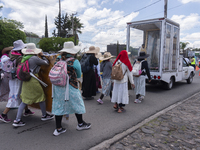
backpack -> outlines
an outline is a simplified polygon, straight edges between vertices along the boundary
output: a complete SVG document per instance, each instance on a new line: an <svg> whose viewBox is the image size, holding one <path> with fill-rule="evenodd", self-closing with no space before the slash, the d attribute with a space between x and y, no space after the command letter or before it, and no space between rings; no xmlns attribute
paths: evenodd
<svg viewBox="0 0 200 150"><path fill-rule="evenodd" d="M111 79L116 80L122 80L123 79L125 74L127 70L126 70L124 74L123 75L123 71L121 65L123 63L117 63L116 65L112 66Z"/></svg>
<svg viewBox="0 0 200 150"><path fill-rule="evenodd" d="M16 78L16 59L13 61L9 59L10 60L5 61L3 65L2 69L4 73L4 78L9 78L7 79L11 80Z"/></svg>
<svg viewBox="0 0 200 150"><path fill-rule="evenodd" d="M67 80L69 77L68 78L67 67L67 61L69 61L75 58L69 58L65 61L58 61L51 69L49 73L49 78L52 84L54 85L61 86L65 86L67 82Z"/></svg>
<svg viewBox="0 0 200 150"><path fill-rule="evenodd" d="M24 81L29 81L30 80L32 76L30 75L29 64L27 59L25 62L18 64L16 72L17 76L18 79Z"/></svg>
<svg viewBox="0 0 200 150"><path fill-rule="evenodd" d="M144 60L140 61L142 62L137 61L135 63L133 66L132 71L133 76L138 77L141 75L143 70L141 70L142 63Z"/></svg>
<svg viewBox="0 0 200 150"><path fill-rule="evenodd" d="M80 61L81 67L81 69L83 73L87 73L91 68L89 60L90 60L90 55L88 55L84 54L81 59Z"/></svg>

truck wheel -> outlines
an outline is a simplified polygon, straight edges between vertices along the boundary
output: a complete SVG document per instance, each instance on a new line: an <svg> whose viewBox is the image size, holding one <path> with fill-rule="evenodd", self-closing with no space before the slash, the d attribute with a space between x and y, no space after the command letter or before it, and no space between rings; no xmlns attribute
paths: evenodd
<svg viewBox="0 0 200 150"><path fill-rule="evenodd" d="M168 90L171 90L173 86L174 82L174 79L172 78L170 78L170 82L168 83L164 82L164 88Z"/></svg>
<svg viewBox="0 0 200 150"><path fill-rule="evenodd" d="M188 84L191 84L193 80L193 74L191 72L190 75L188 79L186 80Z"/></svg>

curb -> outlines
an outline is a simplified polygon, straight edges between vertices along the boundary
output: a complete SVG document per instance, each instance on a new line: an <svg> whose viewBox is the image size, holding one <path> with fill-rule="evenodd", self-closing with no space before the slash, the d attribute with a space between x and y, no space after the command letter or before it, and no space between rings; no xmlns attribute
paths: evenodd
<svg viewBox="0 0 200 150"><path fill-rule="evenodd" d="M104 148L108 148L114 143L118 141L126 136L130 134L148 122L154 119L170 110L185 102L190 99L194 98L196 95L200 94L200 92L199 92L195 94L194 94L191 96L174 104L173 104L166 108L145 119L143 121L132 127L123 132L116 135L112 138L104 141L95 146L90 148L89 150L99 150Z"/></svg>

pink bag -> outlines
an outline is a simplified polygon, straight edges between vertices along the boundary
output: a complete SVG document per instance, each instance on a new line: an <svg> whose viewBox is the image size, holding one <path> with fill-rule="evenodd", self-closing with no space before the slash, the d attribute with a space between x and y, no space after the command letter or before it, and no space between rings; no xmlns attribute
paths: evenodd
<svg viewBox="0 0 200 150"><path fill-rule="evenodd" d="M49 73L49 77L52 84L54 85L61 86L65 86L68 78L67 69L67 61L74 59L75 58L70 58L65 61L61 61L63 60L57 62L51 69Z"/></svg>

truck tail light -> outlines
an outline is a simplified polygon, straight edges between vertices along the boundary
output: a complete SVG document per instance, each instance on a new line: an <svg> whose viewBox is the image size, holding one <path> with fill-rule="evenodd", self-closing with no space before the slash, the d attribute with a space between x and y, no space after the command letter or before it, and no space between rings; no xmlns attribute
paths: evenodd
<svg viewBox="0 0 200 150"><path fill-rule="evenodd" d="M154 74L154 79L156 79L156 76Z"/></svg>
<svg viewBox="0 0 200 150"><path fill-rule="evenodd" d="M162 77L158 76L158 80L159 79Z"/></svg>

